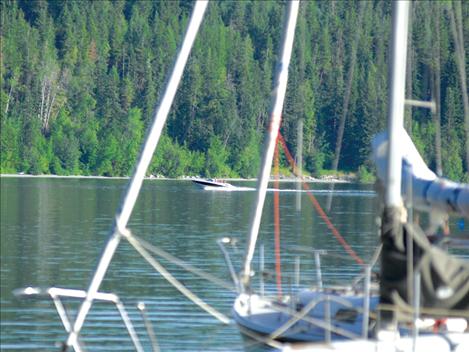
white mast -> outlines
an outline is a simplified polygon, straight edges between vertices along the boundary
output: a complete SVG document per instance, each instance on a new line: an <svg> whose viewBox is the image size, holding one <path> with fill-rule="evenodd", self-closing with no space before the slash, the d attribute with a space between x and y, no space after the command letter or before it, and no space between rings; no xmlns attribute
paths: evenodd
<svg viewBox="0 0 469 352"><path fill-rule="evenodd" d="M258 180L256 203L256 207L252 217L246 253L242 278L242 282L244 289L249 285L251 269L251 264L257 240L266 192L271 170L273 157L278 135L286 90L288 78L288 71L294 39L295 28L299 7L299 0L294 0L289 2L287 16L287 20L283 40L279 66L277 72L273 106L271 113L269 130L266 139L266 146L262 160L262 166Z"/></svg>
<svg viewBox="0 0 469 352"><path fill-rule="evenodd" d="M389 103L388 110L388 127L389 135L388 164L386 185L385 206L396 208L402 204L401 195L402 150L399 141L399 135L403 130L405 88L407 46L408 24L410 1L393 1L393 28L391 62Z"/></svg>
<svg viewBox="0 0 469 352"><path fill-rule="evenodd" d="M401 181L402 161L403 154L402 145L399 141L399 134L403 134L403 124L405 96L406 61L407 49L408 19L410 5L409 1L392 1L392 35L389 78L390 77L389 95L388 118L388 134L387 169L385 183L385 206L383 214L382 233L382 242L385 243L394 232L399 231L395 227L402 223L401 217L402 213ZM381 311L379 320L385 329L392 327L393 316L393 312ZM385 246L383 250L381 270L383 282L385 277L385 272L390 270L389 265L386 261ZM381 301L387 303L386 293L382 285L380 289Z"/></svg>

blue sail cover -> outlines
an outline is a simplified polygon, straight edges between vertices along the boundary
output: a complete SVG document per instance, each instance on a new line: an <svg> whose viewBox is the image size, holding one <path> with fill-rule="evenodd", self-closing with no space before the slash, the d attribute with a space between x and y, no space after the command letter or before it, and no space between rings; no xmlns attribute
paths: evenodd
<svg viewBox="0 0 469 352"><path fill-rule="evenodd" d="M456 214L469 218L469 185L455 182L439 177L432 171L427 166L406 131L403 128L400 137L399 144L402 149L403 156L402 179L402 195L405 202L411 200L415 208L424 211L437 211ZM388 136L387 132L383 132L374 137L372 144L373 150L373 157L377 170L377 175L380 180L385 182L386 177Z"/></svg>

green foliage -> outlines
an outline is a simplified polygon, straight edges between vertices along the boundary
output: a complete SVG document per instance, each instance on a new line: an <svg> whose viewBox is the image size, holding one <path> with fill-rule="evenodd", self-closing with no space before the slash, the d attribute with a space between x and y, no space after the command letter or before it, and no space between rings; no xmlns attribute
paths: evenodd
<svg viewBox="0 0 469 352"><path fill-rule="evenodd" d="M80 174L79 163L80 152L79 149L79 143L76 136L75 127L68 112L62 109L54 124L53 124L50 141L54 155L54 162L52 172L56 174L74 175Z"/></svg>
<svg viewBox="0 0 469 352"><path fill-rule="evenodd" d="M366 167L366 166L363 165L359 167L358 172L358 179L360 183L366 183L371 184L369 183L374 183L376 179L376 177L373 172L369 171Z"/></svg>
<svg viewBox="0 0 469 352"><path fill-rule="evenodd" d="M92 121L92 122L84 126L82 130L79 134L80 150L80 168L83 172L83 173L88 175L93 173L96 169L98 155L99 145L97 131L98 133L98 126L97 121Z"/></svg>
<svg viewBox="0 0 469 352"><path fill-rule="evenodd" d="M235 172L240 176L246 178L255 176L258 172L260 164L260 150L258 141L259 139L253 131L250 135L248 145L243 149L241 151L237 157L237 161L235 165Z"/></svg>
<svg viewBox="0 0 469 352"><path fill-rule="evenodd" d="M126 127L124 132L121 146L123 149L125 163L123 167L125 174L129 176L132 169L135 164L143 140L144 126L142 119L141 110L137 108L132 108L127 115Z"/></svg>
<svg viewBox="0 0 469 352"><path fill-rule="evenodd" d="M119 176L120 174L121 151L121 146L118 141L116 137L112 134L108 134L100 145L99 155L97 163L98 163L97 172L99 175L110 176Z"/></svg>
<svg viewBox="0 0 469 352"><path fill-rule="evenodd" d="M193 5L186 1L35 1L3 0L1 4L2 21L0 35L2 46L0 56L1 172L18 172L122 176L130 173L170 71ZM253 177L257 175L263 137L268 127L269 107L285 6L284 2L245 0L212 3L196 40L169 116L167 126L150 169L151 173L174 177L185 175ZM359 32L357 55L339 166L343 170L357 172L364 181L370 179L370 141L375 134L386 127L387 95L387 68L391 7L388 2L374 2L366 7L361 27L357 28L359 8L357 1L311 1L302 3L297 26L281 130L292 152L298 147L297 124L302 119L304 127L304 171L321 176L333 160L355 33ZM464 161L464 113L459 85L459 77L450 24L442 2L420 2L414 9L411 53L412 57L412 97L422 100L432 100L431 78L434 70L435 20L440 21L441 113L443 173L450 178L464 179L469 173ZM435 163L435 128L428 110L413 109L410 124L417 147L432 168ZM463 14L468 13L469 4L461 1ZM469 26L463 26L463 37L469 38Z"/></svg>
<svg viewBox="0 0 469 352"><path fill-rule="evenodd" d="M324 169L326 156L325 153L318 151L307 159L307 165L309 165L309 169L314 173L312 174L318 174Z"/></svg>
<svg viewBox="0 0 469 352"><path fill-rule="evenodd" d="M443 162L444 176L450 179L455 180L463 180L465 175L464 176L463 166L462 151L463 147L458 141L457 132L453 130L448 132L447 143L448 143L447 147L443 149L442 162Z"/></svg>
<svg viewBox="0 0 469 352"><path fill-rule="evenodd" d="M213 177L217 176L224 177L229 177L232 173L226 163L229 157L229 153L223 145L218 137L214 136L211 139L209 148L207 154L205 169L205 175L209 177Z"/></svg>
<svg viewBox="0 0 469 352"><path fill-rule="evenodd" d="M186 147L173 143L170 137L166 135L162 135L159 142L155 155L150 166L150 174L157 175L163 175L169 177L179 177L185 175L194 175L202 173L205 162L204 154L189 151Z"/></svg>
<svg viewBox="0 0 469 352"><path fill-rule="evenodd" d="M431 121L427 121L419 124L415 121L412 128L412 139L417 149L427 164L431 164L432 160L434 156L434 144L427 141L433 141L435 133L435 128Z"/></svg>
<svg viewBox="0 0 469 352"><path fill-rule="evenodd" d="M20 160L17 151L19 148L20 131L20 127L17 119L9 119L1 118L1 122L0 145L1 152L0 157L0 173L14 173L18 171L20 163Z"/></svg>

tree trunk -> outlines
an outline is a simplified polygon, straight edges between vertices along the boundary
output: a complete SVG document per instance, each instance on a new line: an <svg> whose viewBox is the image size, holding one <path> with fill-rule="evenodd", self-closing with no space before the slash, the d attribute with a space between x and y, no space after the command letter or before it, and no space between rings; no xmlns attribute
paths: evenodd
<svg viewBox="0 0 469 352"><path fill-rule="evenodd" d="M44 75L43 80L41 84L41 102L40 107L39 118L41 122L41 127L43 132L47 132L49 128L49 124L51 117L53 111L56 106L56 99L65 78L63 74L58 79L58 74L56 71L52 71L49 73Z"/></svg>
<svg viewBox="0 0 469 352"><path fill-rule="evenodd" d="M6 117L8 113L10 101L11 99L13 87L14 86L10 85L9 93L8 96L5 109L4 116Z"/></svg>
<svg viewBox="0 0 469 352"><path fill-rule="evenodd" d="M469 170L469 104L467 92L467 88L465 64L465 55L463 43L464 44L462 28L456 28L458 27L462 27L462 23L456 23L455 15L461 22L462 20L460 1L453 2L454 8L450 4L447 8L449 13L451 29L456 50L456 60L458 68L461 87L461 92L463 100L464 114L465 144L465 159L466 163L465 167L467 173Z"/></svg>
<svg viewBox="0 0 469 352"><path fill-rule="evenodd" d="M434 5L434 14L433 18L435 19L434 26L434 34L433 39L434 43L432 53L432 64L433 68L432 81L432 94L436 107L436 108L433 114L433 118L435 127L435 142L436 172L438 176L442 176L442 165L441 142L441 95L440 91L441 85L440 52L440 5L437 1Z"/></svg>
<svg viewBox="0 0 469 352"><path fill-rule="evenodd" d="M348 75L347 84L344 97L342 113L339 125L335 151L335 157L333 161L332 168L335 171L337 171L339 162L342 144L346 118L348 111L349 102L350 98L355 66L356 63L357 49L360 37L360 30L355 31L355 37L352 46L351 56L351 60ZM364 13L367 3L367 1L361 1L359 10L358 19L358 24L356 28L360 29Z"/></svg>

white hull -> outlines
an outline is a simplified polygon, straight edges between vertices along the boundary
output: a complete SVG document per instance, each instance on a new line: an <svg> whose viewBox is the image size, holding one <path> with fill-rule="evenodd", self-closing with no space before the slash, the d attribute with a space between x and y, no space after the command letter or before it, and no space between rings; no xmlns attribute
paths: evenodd
<svg viewBox="0 0 469 352"><path fill-rule="evenodd" d="M403 337L390 340L381 341L375 340L367 340L339 341L328 344L323 343L285 344L281 350L284 352L291 352L295 351L302 352L358 352L465 352L469 351L469 333L450 333L441 335L435 334L418 336L414 348L414 339L411 337Z"/></svg>
<svg viewBox="0 0 469 352"><path fill-rule="evenodd" d="M224 182L222 182L210 179L193 179L192 182L203 189L207 190L210 189L214 189L218 190L220 189L224 189L228 190L235 189L236 187L228 183Z"/></svg>
<svg viewBox="0 0 469 352"><path fill-rule="evenodd" d="M233 308L233 317L239 325L257 334L265 335L283 341L325 341L329 325L325 316L329 315L332 326L331 339L336 340L343 340L349 338L362 337L363 317L359 312L363 307L363 295L345 294L333 294L306 290L299 293L294 304L280 302L256 295L240 294L235 301ZM378 302L378 297L374 295L371 299L371 309L374 309ZM303 319L298 317L304 315Z"/></svg>
<svg viewBox="0 0 469 352"><path fill-rule="evenodd" d="M415 340L409 330L400 330L405 336L393 332L378 333L379 340L369 334L367 339L362 337L363 320L361 315L356 316L354 322L345 322L336 318L340 309L347 306L338 301L348 302L359 311L364 297L354 294L327 294L330 299L329 315L333 331L329 335L330 343L326 342L327 337L325 328L329 325L326 318L326 311L323 299L327 293L305 290L298 295L296 312L291 308L291 304L287 303L283 304L258 295L240 294L235 301L233 308L233 316L238 325L252 332L259 339L268 344L274 340L281 346L280 350L287 352L294 351L329 352L333 351L346 352L461 352L469 352L469 332L443 332L435 333L427 331L420 333ZM302 308L313 302L323 302L318 304L310 304L311 308L303 319L298 319L291 324L295 314L299 316ZM370 309L374 310L378 302L377 296L371 298Z"/></svg>

